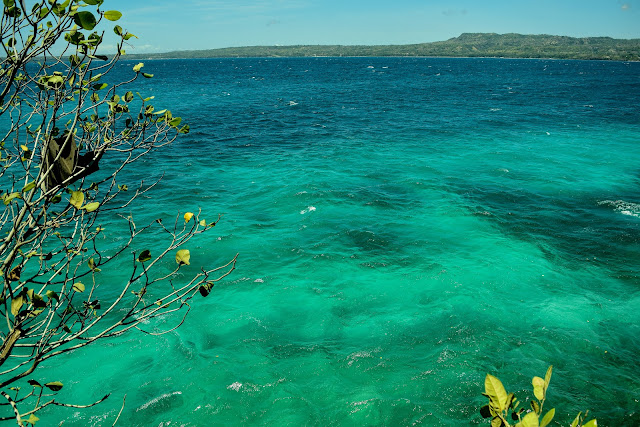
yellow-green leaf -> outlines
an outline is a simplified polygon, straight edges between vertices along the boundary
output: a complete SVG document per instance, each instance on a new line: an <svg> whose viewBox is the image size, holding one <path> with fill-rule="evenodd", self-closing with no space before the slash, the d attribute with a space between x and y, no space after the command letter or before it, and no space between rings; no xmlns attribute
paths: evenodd
<svg viewBox="0 0 640 427"><path fill-rule="evenodd" d="M115 21L119 20L122 16L122 13L118 11L115 10L105 11L104 16L105 18L111 21Z"/></svg>
<svg viewBox="0 0 640 427"><path fill-rule="evenodd" d="M135 72L139 72L142 68L144 65L144 63L139 63L133 67L133 71Z"/></svg>
<svg viewBox="0 0 640 427"><path fill-rule="evenodd" d="M38 420L39 422L39 418L33 414L31 414L29 418L25 421L28 423L32 425L35 425Z"/></svg>
<svg viewBox="0 0 640 427"><path fill-rule="evenodd" d="M6 194L5 193L2 197L4 205L8 205L12 202L11 201L17 198L21 198L21 194L18 192L12 192L14 193Z"/></svg>
<svg viewBox="0 0 640 427"><path fill-rule="evenodd" d="M20 295L12 299L11 304L11 313L15 316L17 316L20 311L20 310L24 304L24 299L22 295Z"/></svg>
<svg viewBox="0 0 640 427"><path fill-rule="evenodd" d="M533 378L532 382L534 394L536 398L540 401L544 400L545 396L545 380L537 376Z"/></svg>
<svg viewBox="0 0 640 427"><path fill-rule="evenodd" d="M33 189L36 185L35 181L31 181L33 182L28 183L22 190L23 193L27 192Z"/></svg>
<svg viewBox="0 0 640 427"><path fill-rule="evenodd" d="M535 412L530 412L523 418L522 419L521 423L518 423L519 426L524 427L539 427L539 421L538 416Z"/></svg>
<svg viewBox="0 0 640 427"><path fill-rule="evenodd" d="M84 200L85 197L83 192L79 191L72 191L71 194L70 200L70 204L76 208L76 209L80 209Z"/></svg>
<svg viewBox="0 0 640 427"><path fill-rule="evenodd" d="M552 364L548 369L545 376L545 392L549 385L552 373Z"/></svg>
<svg viewBox="0 0 640 427"><path fill-rule="evenodd" d="M546 427L552 420L555 414L555 408L549 410L543 418L541 422L540 423L540 427Z"/></svg>
<svg viewBox="0 0 640 427"><path fill-rule="evenodd" d="M507 404L508 395L503 385L499 379L494 376L487 374L485 381L485 392L489 397L491 401L495 403L500 412L505 411Z"/></svg>
<svg viewBox="0 0 640 427"><path fill-rule="evenodd" d="M45 384L45 386L53 391L58 391L62 389L64 384L58 381L54 381L56 382L50 382Z"/></svg>
<svg viewBox="0 0 640 427"><path fill-rule="evenodd" d="M537 401L533 400L531 400L530 403L530 405L533 411L537 414L539 414L541 410L540 405Z"/></svg>
<svg viewBox="0 0 640 427"><path fill-rule="evenodd" d="M583 427L596 427L598 426L597 421L598 420L594 419L584 424Z"/></svg>
<svg viewBox="0 0 640 427"><path fill-rule="evenodd" d="M577 427L578 424L580 419L581 413L580 411L578 414L571 424L571 427Z"/></svg>
<svg viewBox="0 0 640 427"><path fill-rule="evenodd" d="M183 265L190 265L190 251L185 249L181 250L179 250L176 255L176 261L180 266Z"/></svg>
<svg viewBox="0 0 640 427"><path fill-rule="evenodd" d="M46 293L47 297L51 300L56 299L54 300L59 301L59 297L55 291L48 290Z"/></svg>
<svg viewBox="0 0 640 427"><path fill-rule="evenodd" d="M85 285L79 282L73 284L73 290L77 292L84 292L85 290Z"/></svg>
<svg viewBox="0 0 640 427"><path fill-rule="evenodd" d="M98 202L91 202L93 203L89 203L82 208L83 209L84 209L88 212L92 212L96 210L100 205L100 203Z"/></svg>
<svg viewBox="0 0 640 427"><path fill-rule="evenodd" d="M194 215L192 212L188 212L184 214L184 218L185 222L186 223L190 221Z"/></svg>

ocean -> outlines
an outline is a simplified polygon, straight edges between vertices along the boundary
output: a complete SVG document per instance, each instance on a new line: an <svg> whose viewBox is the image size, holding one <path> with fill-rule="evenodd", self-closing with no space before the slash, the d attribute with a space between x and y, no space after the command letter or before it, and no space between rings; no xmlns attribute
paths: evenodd
<svg viewBox="0 0 640 427"><path fill-rule="evenodd" d="M604 426L640 426L640 63L588 61L436 58L282 58L145 61L144 70L156 76L131 86L190 125L192 132L149 156L121 177L129 185L165 174L161 183L126 212L142 223L160 216L166 220L201 208L205 218L224 217L216 227L190 244L191 264L183 274L226 263L239 252L237 270L214 287L208 298L195 298L184 326L158 338L135 331L46 362L37 377L66 384L56 400L83 405L112 393L105 403L86 409L48 407L38 413L44 425L111 426L126 399L119 426L195 426L228 425L325 426L489 425L480 415L486 373L496 375L523 403L532 398L531 378L555 367L545 408L556 408L556 420L567 426L579 412L587 410ZM115 292L131 265L128 258L117 271L103 271L98 278L101 288ZM117 245L127 224L116 217L106 219L105 245ZM121 61L113 79L128 76L136 62ZM166 318L146 326L152 329L174 324L177 318ZM151 236L149 240L160 246L163 236Z"/></svg>

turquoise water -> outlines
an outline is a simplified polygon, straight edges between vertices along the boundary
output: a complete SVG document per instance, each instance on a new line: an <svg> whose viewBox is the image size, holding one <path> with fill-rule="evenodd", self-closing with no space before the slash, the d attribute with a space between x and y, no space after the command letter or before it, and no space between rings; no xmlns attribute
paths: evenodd
<svg viewBox="0 0 640 427"><path fill-rule="evenodd" d="M184 326L159 338L134 333L78 351L45 367L46 379L63 381L62 402L88 403L112 392L106 403L84 410L48 408L40 413L42 421L63 420L65 426L111 426L126 396L121 426L284 425L486 425L479 414L485 373L495 374L521 398L531 397L530 378L555 365L547 404L564 424L586 408L605 426L640 425L640 326L640 147L640 63L480 59L311 58L148 61L144 67L157 77L136 87L190 122L192 132L167 149L155 153L127 176L131 182L165 173L163 183L131 210L140 221L201 209L211 218L225 214L217 228L191 245L192 265L218 266L240 253L237 270L205 299L198 298ZM101 272L103 287L115 289L123 272ZM117 244L118 223L109 221L114 236L104 244Z"/></svg>

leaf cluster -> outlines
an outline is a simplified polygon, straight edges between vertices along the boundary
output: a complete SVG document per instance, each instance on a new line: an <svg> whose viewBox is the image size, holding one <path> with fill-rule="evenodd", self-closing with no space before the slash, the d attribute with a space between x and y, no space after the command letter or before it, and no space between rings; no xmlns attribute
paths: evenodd
<svg viewBox="0 0 640 427"><path fill-rule="evenodd" d="M153 74L141 72L144 64L135 65L123 82L108 78L133 35L117 24L112 30L120 38L114 56L102 55L103 34L99 25L120 19L121 12L103 9L103 0L39 0L28 10L21 1L3 0L0 22L0 43L5 55L0 57L0 223L3 233L0 239L0 313L4 326L0 328L0 394L14 413L10 418L20 425L35 424L38 411L49 405L79 408L91 406L105 399L86 405L60 403L53 395L63 387L61 382L41 380L39 366L44 362L100 340L137 330L154 335L166 333L184 324L192 298L233 272L237 256L220 267L195 269L188 246L191 239L213 228L221 218L208 223L199 210L167 224L160 219L140 225L130 215L118 214L155 188L158 182L127 182L122 172L154 150L173 142L177 136L188 132L190 128L168 110L154 107L152 97L146 97L126 87L140 78L152 78ZM117 263L129 267L129 278L117 284L117 292L108 291L101 272ZM140 236L151 232L165 237L162 244L150 249L138 248ZM104 227L102 223L119 218L125 226L124 234ZM104 238L108 236L121 243L116 249L105 249ZM165 271L162 261L175 255L175 268ZM152 320L162 316L170 326L164 330Z"/></svg>
<svg viewBox="0 0 640 427"><path fill-rule="evenodd" d="M519 401L513 393L508 393L500 380L495 376L487 374L485 378L485 391L482 395L489 399L489 403L481 408L480 412L483 418L491 418L491 427L547 427L555 417L555 407L548 411L542 417L544 404L547 398L547 392L552 374L552 366L549 366L544 378L535 376L532 380L533 392L535 399L530 400L528 408ZM597 421L593 419L585 423L583 418L579 413L570 427L597 427Z"/></svg>

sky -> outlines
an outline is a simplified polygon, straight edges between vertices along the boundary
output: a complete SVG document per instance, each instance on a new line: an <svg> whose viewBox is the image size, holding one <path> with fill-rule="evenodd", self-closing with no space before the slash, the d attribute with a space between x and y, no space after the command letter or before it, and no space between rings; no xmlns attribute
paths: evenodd
<svg viewBox="0 0 640 427"><path fill-rule="evenodd" d="M125 16L117 23L140 38L125 49L130 53L143 53L258 45L333 44L351 45L364 44L406 44L438 41L456 37L465 32L480 32L563 35L576 37L607 36L618 38L640 38L640 0L394 0L118 0L105 0L102 10L119 10ZM107 37L105 43L114 44L115 38Z"/></svg>

